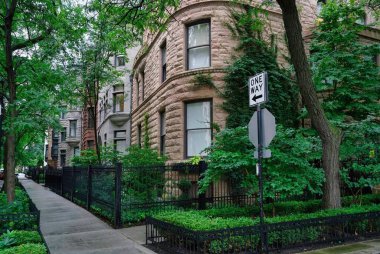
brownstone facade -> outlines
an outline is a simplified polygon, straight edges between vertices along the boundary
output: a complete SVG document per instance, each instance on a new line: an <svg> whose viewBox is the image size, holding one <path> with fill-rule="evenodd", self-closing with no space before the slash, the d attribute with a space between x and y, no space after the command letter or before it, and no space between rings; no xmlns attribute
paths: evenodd
<svg viewBox="0 0 380 254"><path fill-rule="evenodd" d="M202 101L210 101L210 121L223 129L225 125L226 114L220 107L223 101L218 95L217 91L210 87L194 85L194 76L198 74L210 74L217 89L223 89L224 68L229 64L232 55L236 55L234 48L237 42L233 40L225 23L229 21L230 10L242 7L229 1L215 1L183 0L179 9L173 13L165 31L154 34L145 33L144 38L144 45L136 57L133 69L134 73L132 92L132 120L131 143L136 144L143 142L144 130L144 117L148 115L148 132L151 147L160 151L164 149L165 154L169 156L171 162L176 162L189 158L188 148L186 106L189 102ZM189 53L191 46L189 40L189 27L199 23L209 23L209 65L201 68L189 68ZM279 52L278 57L279 64L287 65L283 57L287 52L284 40L284 30L280 8L274 6L269 9L268 23L265 30L265 36L275 36ZM310 30L315 25L317 0L302 0L298 2L301 20L304 31Z"/></svg>

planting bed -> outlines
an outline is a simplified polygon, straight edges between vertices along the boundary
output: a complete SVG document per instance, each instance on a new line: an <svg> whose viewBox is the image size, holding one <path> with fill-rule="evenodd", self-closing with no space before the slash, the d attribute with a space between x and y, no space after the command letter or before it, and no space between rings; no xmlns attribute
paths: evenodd
<svg viewBox="0 0 380 254"><path fill-rule="evenodd" d="M342 242L380 235L380 195L365 195L361 200L361 205L353 204L354 199L350 197L344 198L343 202L346 207L334 210L321 210L321 201L316 200L304 202L284 202L265 206L265 223L263 230L269 252L286 252L290 250L304 250L314 248L323 245L338 244ZM228 207L220 209L213 209L201 211L163 212L147 218L147 244L170 253L257 253L261 245L260 228L257 207Z"/></svg>

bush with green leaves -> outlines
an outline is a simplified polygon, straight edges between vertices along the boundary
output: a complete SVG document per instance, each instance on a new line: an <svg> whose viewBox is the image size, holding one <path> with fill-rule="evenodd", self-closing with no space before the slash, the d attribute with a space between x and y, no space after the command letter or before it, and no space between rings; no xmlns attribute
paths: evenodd
<svg viewBox="0 0 380 254"><path fill-rule="evenodd" d="M259 233L257 231L251 235L237 236L228 236L228 234L215 234L215 230L228 230L236 228L242 230L242 227L248 227L252 230L252 226L258 226L260 222L260 218L244 217L220 217L215 212L213 216L204 211L178 211L174 212L163 212L153 215L154 218L190 230L188 237L184 231L181 236L191 240L194 235L193 231L205 233L211 231L213 236L217 235L221 238L211 239L204 238L201 244L211 253L216 253L233 252L244 246L255 249L257 246ZM328 224L320 224L316 225L309 225L301 228L293 227L283 230L274 230L268 232L268 245L282 246L291 245L308 242L314 242L324 236L332 227ZM351 215L372 212L380 212L380 206L372 204L365 206L354 206L338 209L324 210L302 213L297 213L297 207L292 206L294 212L284 216L266 217L265 222L269 224L315 219L321 219L332 216ZM357 234L357 232L380 232L380 224L378 220L368 219L369 220L356 221L350 222L350 226L345 229L346 233ZM168 231L164 230L160 230L163 235L167 238L179 238Z"/></svg>
<svg viewBox="0 0 380 254"><path fill-rule="evenodd" d="M42 254L46 254L47 252L46 246L42 244L30 243L26 243L28 244L24 244L17 246L1 250L0 249L0 254Z"/></svg>
<svg viewBox="0 0 380 254"><path fill-rule="evenodd" d="M165 156L161 156L153 149L146 147L141 148L137 146L132 146L128 148L128 153L122 157L123 168L122 179L122 204L127 206L127 205L135 203L143 203L157 201L162 199L163 191L165 183L164 166L167 159ZM130 218L135 216L124 215L125 218ZM139 211L136 216L138 217Z"/></svg>
<svg viewBox="0 0 380 254"><path fill-rule="evenodd" d="M99 162L96 151L92 149L82 150L80 155L78 156L74 156L72 159L72 164L76 166L101 165L113 165L117 162L120 161L120 156L121 156L120 152L116 151L114 147L112 146L102 146L100 152L100 156L101 160L100 164Z"/></svg>
<svg viewBox="0 0 380 254"><path fill-rule="evenodd" d="M7 230L24 229L37 229L38 225L37 214L30 214L29 205L30 200L27 194L24 190L17 186L15 192L16 194L14 203L8 203L6 195L4 192L0 192L0 232L3 232ZM6 215L12 214L13 215L10 217Z"/></svg>
<svg viewBox="0 0 380 254"><path fill-rule="evenodd" d="M269 147L272 152L272 157L264 160L263 166L264 184L264 197L274 199L278 198L279 194L283 198L300 195L307 193L316 195L322 193L322 187L324 180L324 175L322 169L318 168L313 165L313 161L319 159L321 152L319 139L314 136L311 130L286 128L278 124L276 136ZM236 193L244 193L253 194L258 192L258 186L255 168L256 161L253 157L254 148L248 137L248 131L246 127L240 127L233 129L226 129L216 135L214 142L208 150L209 154L207 158L208 169L204 174L204 178L200 181L201 191L205 191L213 181L217 181L224 178L232 181L232 186Z"/></svg>
<svg viewBox="0 0 380 254"><path fill-rule="evenodd" d="M26 192L22 189L18 187L16 187L15 194L15 198L14 202L10 203L7 202L6 192L0 192L0 214L24 213L30 212L29 211L29 198Z"/></svg>
<svg viewBox="0 0 380 254"><path fill-rule="evenodd" d="M16 246L27 243L43 243L42 239L40 235L37 231L28 231L18 230L10 231L8 230L7 232L0 236L0 250L14 246Z"/></svg>

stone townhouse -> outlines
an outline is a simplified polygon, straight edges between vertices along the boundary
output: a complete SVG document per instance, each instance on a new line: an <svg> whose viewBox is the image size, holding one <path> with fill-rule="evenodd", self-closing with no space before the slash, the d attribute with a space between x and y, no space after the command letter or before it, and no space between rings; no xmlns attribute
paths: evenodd
<svg viewBox="0 0 380 254"><path fill-rule="evenodd" d="M126 55L117 55L112 57L111 60L112 65L122 74L116 82L112 84L108 84L102 88L99 95L97 121L98 119L97 131L98 141L101 146L113 146L115 150L124 153L130 144L130 135L131 123L130 119L131 107L131 73L133 61L127 59L134 59L140 47L135 47L126 50Z"/></svg>
<svg viewBox="0 0 380 254"><path fill-rule="evenodd" d="M229 21L229 14L231 9L242 8L230 1L194 0L183 0L178 9L171 14L166 30L151 34L146 32L143 39L143 46L136 58L133 66L132 123L131 140L133 144L141 145L145 133L144 118L148 117L148 132L151 147L169 156L171 162L182 161L195 155L204 155L203 149L209 146L213 137L212 123L218 124L222 129L225 125L226 114L220 107L223 100L212 87L196 87L193 82L195 74L209 74L217 88L222 88L224 71L230 60L237 42L233 40L225 23ZM276 37L279 52L278 59L280 64L287 64L282 56L288 54L284 39L285 33L280 9L275 3L273 7L268 8L268 24L263 35ZM305 35L309 35L315 25L317 14L321 9L324 1L310 0L298 0L300 17ZM377 30L365 34L380 39L379 30L373 29ZM363 17L362 23L369 21L370 17ZM258 4L262 1L252 1L252 4Z"/></svg>
<svg viewBox="0 0 380 254"><path fill-rule="evenodd" d="M171 161L177 162L202 153L203 149L209 146L213 137L212 122L223 128L225 124L226 114L220 107L222 99L213 88L205 87L195 87L193 80L196 74L210 74L217 88L223 88L224 69L234 53L234 47L238 44L232 38L226 24L229 20L230 10L242 7L227 1L208 1L186 0L181 2L180 8L171 15L166 31L150 34L146 33L144 37L144 46L135 59L132 104L132 144L141 144L144 133L144 116L148 115L148 129L152 148L168 155ZM284 42L284 31L280 8L274 7L269 9L267 36L274 35L277 39L280 56L287 52ZM301 1L302 7L301 18L304 25L312 26L316 17L315 13L317 5L317 1ZM284 63L284 59L279 57L279 62Z"/></svg>
<svg viewBox="0 0 380 254"><path fill-rule="evenodd" d="M60 129L50 129L48 132L47 143L45 149L45 160L50 167L55 168L60 168L71 165L71 160L73 156L80 154L80 148L81 136L82 124L81 109L74 107L66 107L62 109L59 122L62 128Z"/></svg>

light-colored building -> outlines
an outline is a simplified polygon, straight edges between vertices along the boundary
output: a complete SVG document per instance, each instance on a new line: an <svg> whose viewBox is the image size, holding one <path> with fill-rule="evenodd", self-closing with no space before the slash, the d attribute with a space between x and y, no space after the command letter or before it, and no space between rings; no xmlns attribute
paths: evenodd
<svg viewBox="0 0 380 254"><path fill-rule="evenodd" d="M140 47L134 47L136 48L127 49L126 55L118 55L111 57L110 61L115 68L122 74L114 84L109 84L103 87L99 95L98 108L98 112L97 116L98 120L98 141L101 146L110 146L120 152L125 152L130 143L130 136L131 120L130 116L131 110L131 73L133 60Z"/></svg>
<svg viewBox="0 0 380 254"><path fill-rule="evenodd" d="M62 128L56 130L50 129L48 132L47 144L45 149L46 151L46 157L47 164L51 167L56 168L60 168L71 165L71 160L74 155L80 155L81 130L82 126L81 109L79 108L72 107L70 108L64 108L59 121Z"/></svg>
<svg viewBox="0 0 380 254"><path fill-rule="evenodd" d="M178 162L198 154L205 155L202 151L210 145L213 138L213 131L212 124L216 124L223 129L225 125L226 114L220 107L223 101L214 88L204 86L200 87L194 85L194 77L198 74L205 74L210 75L216 87L222 89L225 70L231 59L231 55L236 55L235 49L237 42L232 37L226 23L230 22L229 18L230 10L243 7L231 1L216 1L182 0L179 8L173 12L167 25L167 29L153 34L147 31L144 35L142 48L136 57L133 67L132 123L131 140L132 144L142 144L144 134L144 118L148 115L148 134L150 139L151 147L169 156L171 162ZM284 37L285 33L281 10L274 0L273 6L268 9L268 22L263 36L276 38L278 50L278 62L283 65L287 64L284 58L288 53ZM297 1L301 21L304 31L311 31L316 23L317 13L322 7L323 1L311 0L301 0ZM364 17L363 22L369 22L371 17ZM379 35L378 30L372 33L373 37ZM252 1L259 5L262 1Z"/></svg>

